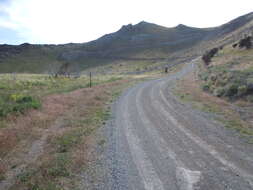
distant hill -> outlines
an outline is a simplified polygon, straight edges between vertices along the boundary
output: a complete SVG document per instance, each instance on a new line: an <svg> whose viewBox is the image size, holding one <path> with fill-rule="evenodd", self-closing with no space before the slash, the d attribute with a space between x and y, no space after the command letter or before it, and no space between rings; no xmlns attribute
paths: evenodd
<svg viewBox="0 0 253 190"><path fill-rule="evenodd" d="M96 40L86 43L58 45L42 45L22 44L18 46L0 45L0 72L26 72L39 73L52 72L61 66L61 64L68 62L71 66L73 71L81 71L87 68L96 67L96 66L115 62L115 60L122 60L133 61L138 60L151 61L172 60L172 59L192 57L200 54L207 49L215 46L227 44L238 39L244 34L253 31L253 13L249 13L221 26L210 28L197 28L186 26L181 24L173 28L169 28L150 23L143 21L135 25L130 24L123 26L117 31L111 34L107 34Z"/></svg>

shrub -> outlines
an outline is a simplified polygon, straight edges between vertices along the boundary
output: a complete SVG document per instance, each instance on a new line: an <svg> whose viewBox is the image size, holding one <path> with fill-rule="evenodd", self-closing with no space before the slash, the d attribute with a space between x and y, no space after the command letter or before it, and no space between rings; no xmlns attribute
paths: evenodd
<svg viewBox="0 0 253 190"><path fill-rule="evenodd" d="M244 48L245 46L246 49L250 49L252 46L252 42L251 41L252 37L250 36L248 36L244 38L239 41L239 46L240 48Z"/></svg>
<svg viewBox="0 0 253 190"><path fill-rule="evenodd" d="M0 117L5 117L9 112L9 110L4 108L0 108Z"/></svg>
<svg viewBox="0 0 253 190"><path fill-rule="evenodd" d="M14 94L7 96L5 101L2 100L4 99L1 99L0 104L0 117L4 117L13 112L20 113L24 113L26 110L31 109L36 109L40 108L41 104L39 100L36 99L31 96L24 95L18 94Z"/></svg>
<svg viewBox="0 0 253 190"><path fill-rule="evenodd" d="M246 94L247 92L247 86L245 85L241 85L243 86L239 86L238 89L237 95L240 96L242 96Z"/></svg>
<svg viewBox="0 0 253 190"><path fill-rule="evenodd" d="M251 102L252 104L253 102L253 95L248 95L247 97L247 101Z"/></svg>
<svg viewBox="0 0 253 190"><path fill-rule="evenodd" d="M199 74L199 76L201 79L202 80L207 81L209 76L209 73L207 72L203 72Z"/></svg>
<svg viewBox="0 0 253 190"><path fill-rule="evenodd" d="M248 78L246 82L248 90L248 91L253 93L253 78Z"/></svg>
<svg viewBox="0 0 253 190"><path fill-rule="evenodd" d="M51 166L50 168L46 170L47 174L52 177L67 177L71 175L69 170L68 169L69 161L70 163L69 155L64 153L60 153L56 155L54 160L52 160L50 164Z"/></svg>
<svg viewBox="0 0 253 190"><path fill-rule="evenodd" d="M206 65L210 65L209 64L211 61L212 57L214 57L214 55L218 53L219 49L220 48L215 48L211 49L211 50L206 52L202 57L202 59Z"/></svg>
<svg viewBox="0 0 253 190"><path fill-rule="evenodd" d="M228 83L228 79L224 77L222 78L217 78L219 79L215 81L215 86L224 86Z"/></svg>
<svg viewBox="0 0 253 190"><path fill-rule="evenodd" d="M33 100L30 102L20 103L14 106L13 107L12 112L24 113L26 110L33 108L33 109L37 109L41 106L40 102L37 101L37 100Z"/></svg>
<svg viewBox="0 0 253 190"><path fill-rule="evenodd" d="M211 74L210 76L210 80L213 81L213 82L217 80L217 75L215 74Z"/></svg>
<svg viewBox="0 0 253 190"><path fill-rule="evenodd" d="M238 89L238 85L234 83L233 83L231 84L230 84L226 86L224 95L230 97L237 95Z"/></svg>
<svg viewBox="0 0 253 190"><path fill-rule="evenodd" d="M208 83L204 83L203 85L202 83L202 89L205 91L209 91L210 86L209 85Z"/></svg>
<svg viewBox="0 0 253 190"><path fill-rule="evenodd" d="M219 87L215 89L213 93L215 96L220 97L224 95L225 91L226 90L222 87Z"/></svg>
<svg viewBox="0 0 253 190"><path fill-rule="evenodd" d="M231 46L234 48L235 48L239 45L236 43Z"/></svg>

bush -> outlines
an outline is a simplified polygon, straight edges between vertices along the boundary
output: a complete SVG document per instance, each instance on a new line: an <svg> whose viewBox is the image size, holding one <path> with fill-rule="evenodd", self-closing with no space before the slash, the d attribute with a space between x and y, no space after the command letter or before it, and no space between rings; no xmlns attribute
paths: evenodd
<svg viewBox="0 0 253 190"><path fill-rule="evenodd" d="M215 74L211 74L210 76L210 80L213 81L213 82L217 80L217 75Z"/></svg>
<svg viewBox="0 0 253 190"><path fill-rule="evenodd" d="M239 45L236 43L231 46L234 48L235 48Z"/></svg>
<svg viewBox="0 0 253 190"><path fill-rule="evenodd" d="M248 78L246 84L247 82L247 87L249 92L253 92L253 78Z"/></svg>
<svg viewBox="0 0 253 190"><path fill-rule="evenodd" d="M238 85L233 83L231 84L230 84L226 86L224 95L230 97L237 95L238 89Z"/></svg>
<svg viewBox="0 0 253 190"><path fill-rule="evenodd" d="M3 96L0 102L0 117L4 117L13 112L20 113L24 113L26 110L31 109L36 109L40 108L41 104L39 100L36 99L31 96L24 95L18 94L14 94L7 96L5 101L3 101Z"/></svg>
<svg viewBox="0 0 253 190"><path fill-rule="evenodd" d="M225 89L223 87L219 87L215 89L213 93L215 96L220 97L224 95L225 93Z"/></svg>
<svg viewBox="0 0 253 190"><path fill-rule="evenodd" d="M0 108L0 117L4 117L9 113L9 109L4 108Z"/></svg>
<svg viewBox="0 0 253 190"><path fill-rule="evenodd" d="M32 102L28 102L20 103L14 106L13 107L12 111L14 112L23 113L27 110L33 108L33 109L37 109L41 106L40 102L39 102L35 100L30 101Z"/></svg>
<svg viewBox="0 0 253 190"><path fill-rule="evenodd" d="M202 90L207 91L209 91L210 87L208 83L204 83L203 85L202 83Z"/></svg>
<svg viewBox="0 0 253 190"><path fill-rule="evenodd" d="M209 76L209 72L203 72L199 74L199 76L201 79L202 80L207 81Z"/></svg>
<svg viewBox="0 0 253 190"><path fill-rule="evenodd" d="M10 100L14 102L22 104L22 103L26 103L33 102L34 99L30 96L23 95L17 94L13 94L10 96Z"/></svg>
<svg viewBox="0 0 253 190"><path fill-rule="evenodd" d="M253 102L253 95L248 95L247 97L247 101L251 102L252 104Z"/></svg>
<svg viewBox="0 0 253 190"><path fill-rule="evenodd" d="M250 49L252 46L252 42L251 41L252 37L250 36L248 36L244 38L239 41L239 46L240 48L244 48L245 46L246 49Z"/></svg>
<svg viewBox="0 0 253 190"><path fill-rule="evenodd" d="M238 89L237 95L240 96L242 96L246 94L247 92L247 86L245 85L241 85L243 86L239 86Z"/></svg>
<svg viewBox="0 0 253 190"><path fill-rule="evenodd" d="M206 65L210 65L209 64L211 61L212 57L214 57L214 55L218 53L219 49L220 48L215 48L211 49L211 50L206 52L202 57L202 59Z"/></svg>
<svg viewBox="0 0 253 190"><path fill-rule="evenodd" d="M63 153L61 153L56 155L55 160L54 159L51 163L50 162L51 166L48 170L47 168L47 174L52 177L66 177L70 176L70 171L69 173L68 167L70 160L68 155Z"/></svg>
<svg viewBox="0 0 253 190"><path fill-rule="evenodd" d="M222 86L222 87L226 85L228 83L228 79L224 77L222 78L217 78L219 79L215 81L215 86Z"/></svg>

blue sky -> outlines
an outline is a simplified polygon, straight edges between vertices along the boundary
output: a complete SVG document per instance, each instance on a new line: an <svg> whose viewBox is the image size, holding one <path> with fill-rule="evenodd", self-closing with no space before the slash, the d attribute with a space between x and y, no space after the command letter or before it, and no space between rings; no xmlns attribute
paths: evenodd
<svg viewBox="0 0 253 190"><path fill-rule="evenodd" d="M26 42L33 43L50 43L58 44L74 42L85 42L93 40L107 33L113 32L117 30L123 25L131 23L135 24L143 20L169 27L175 26L179 24L184 24L197 27L207 27L218 26L244 14L251 12L253 7L253 0L242 0L238 1L224 0L157 0L102 0L0 0L0 44L4 43L13 44L18 44Z"/></svg>

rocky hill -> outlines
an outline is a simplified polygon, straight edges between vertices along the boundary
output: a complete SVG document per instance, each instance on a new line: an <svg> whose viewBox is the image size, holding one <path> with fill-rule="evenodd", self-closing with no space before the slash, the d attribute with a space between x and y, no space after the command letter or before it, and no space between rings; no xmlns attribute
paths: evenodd
<svg viewBox="0 0 253 190"><path fill-rule="evenodd" d="M139 60L151 61L172 60L180 58L180 60L200 55L207 49L211 48L218 45L224 45L237 40L244 34L253 30L253 13L249 13L221 26L212 28L199 28L189 27L181 24L173 28L169 28L150 23L143 21L135 25L130 24L123 26L115 33L107 34L96 40L87 43L56 45L39 45L23 44L18 46L0 45L0 72L26 72L39 73L50 72L57 69L63 64L67 62L72 66L73 70L81 71L87 68L110 63L120 60L134 61Z"/></svg>

